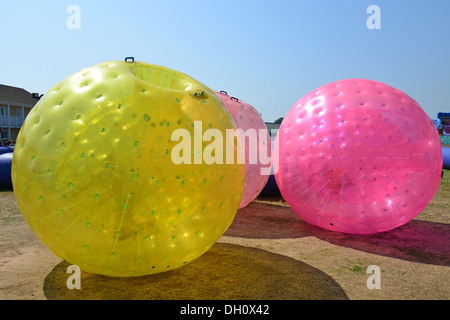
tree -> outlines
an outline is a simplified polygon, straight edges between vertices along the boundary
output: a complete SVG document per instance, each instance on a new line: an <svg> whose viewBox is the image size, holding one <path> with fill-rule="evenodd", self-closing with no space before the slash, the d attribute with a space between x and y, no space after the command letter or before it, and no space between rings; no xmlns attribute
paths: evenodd
<svg viewBox="0 0 450 320"><path fill-rule="evenodd" d="M277 119L277 121L276 119L274 123L277 124L281 124L284 118L282 117L280 118Z"/></svg>

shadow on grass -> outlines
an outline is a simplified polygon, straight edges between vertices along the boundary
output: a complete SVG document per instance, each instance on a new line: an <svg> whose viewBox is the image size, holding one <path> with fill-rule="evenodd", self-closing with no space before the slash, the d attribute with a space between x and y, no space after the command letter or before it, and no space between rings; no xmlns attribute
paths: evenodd
<svg viewBox="0 0 450 320"><path fill-rule="evenodd" d="M413 220L400 227L390 231L369 235L352 235L328 231L311 225L302 220L290 207L274 205L257 202L253 202L238 211L232 224L225 234L227 236L261 239L272 239L297 238L313 236L333 244L379 255L410 261L437 265L450 266L450 224Z"/></svg>
<svg viewBox="0 0 450 320"><path fill-rule="evenodd" d="M154 300L275 300L328 299L348 299L344 291L333 279L323 272L304 263L284 256L268 252L260 249L245 247L237 245L216 243L208 252L185 266L166 272L147 276L131 278L115 278L81 272L81 289L67 289L66 282L69 276L66 272L69 264L61 261L44 279L44 293L47 299L96 300L136 300L141 299Z"/></svg>

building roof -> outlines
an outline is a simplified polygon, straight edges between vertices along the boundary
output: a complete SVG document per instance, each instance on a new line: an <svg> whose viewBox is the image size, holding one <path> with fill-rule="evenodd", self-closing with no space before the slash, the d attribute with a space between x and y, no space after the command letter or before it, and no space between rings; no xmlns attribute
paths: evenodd
<svg viewBox="0 0 450 320"><path fill-rule="evenodd" d="M270 129L278 129L280 126L280 124L276 124L272 122L265 122L265 123L269 130Z"/></svg>
<svg viewBox="0 0 450 320"><path fill-rule="evenodd" d="M32 105L34 106L38 101L38 99L33 98L33 94L21 88L4 85L0 84L0 101L21 104Z"/></svg>

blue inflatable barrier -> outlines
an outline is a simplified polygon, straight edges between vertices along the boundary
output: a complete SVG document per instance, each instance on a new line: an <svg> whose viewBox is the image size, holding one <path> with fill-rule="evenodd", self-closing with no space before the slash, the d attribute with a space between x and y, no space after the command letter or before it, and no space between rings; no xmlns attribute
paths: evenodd
<svg viewBox="0 0 450 320"><path fill-rule="evenodd" d="M445 147L441 147L442 151L443 159L443 168L448 169L450 169L450 148Z"/></svg>
<svg viewBox="0 0 450 320"><path fill-rule="evenodd" d="M264 188L261 192L260 195L263 196L280 196L281 194L276 182L275 177L273 173L273 167L271 173L271 174ZM275 142L275 140L273 137L271 140L272 151L273 151L273 147Z"/></svg>
<svg viewBox="0 0 450 320"><path fill-rule="evenodd" d="M14 151L14 147L0 147L0 155L3 154L8 153L12 153Z"/></svg>
<svg viewBox="0 0 450 320"><path fill-rule="evenodd" d="M13 189L11 177L11 169L13 153L9 152L10 153L5 153L0 155L0 189Z"/></svg>
<svg viewBox="0 0 450 320"><path fill-rule="evenodd" d="M260 195L263 196L271 196L275 197L276 196L280 196L281 194L276 182L275 177L273 174L271 174L264 188L261 192Z"/></svg>

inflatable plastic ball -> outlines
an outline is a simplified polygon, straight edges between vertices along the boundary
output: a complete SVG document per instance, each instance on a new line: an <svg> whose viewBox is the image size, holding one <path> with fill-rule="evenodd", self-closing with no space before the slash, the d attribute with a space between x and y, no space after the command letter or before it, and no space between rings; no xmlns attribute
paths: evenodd
<svg viewBox="0 0 450 320"><path fill-rule="evenodd" d="M226 136L226 131L235 129L234 122L214 92L206 86L185 74L163 67L127 59L122 61L104 62L78 72L56 85L40 100L27 117L17 139L12 166L12 179L19 208L29 225L43 243L61 258L87 272L113 276L138 276L161 272L179 267L197 258L209 249L232 223L242 197L245 175L245 165L193 162L210 145L202 139L207 130L212 128Z"/></svg>
<svg viewBox="0 0 450 320"><path fill-rule="evenodd" d="M216 92L235 122L238 130L241 143L245 165L245 182L244 193L239 207L242 208L246 206L258 196L266 184L270 175L270 162L271 152L270 137L265 123L260 115L254 107L247 103L234 97L229 96L225 91Z"/></svg>
<svg viewBox="0 0 450 320"><path fill-rule="evenodd" d="M275 142L278 153L274 157L277 183L283 197L297 214L306 222L325 229L346 233L367 234L390 230L406 223L422 211L434 196L439 186L443 159L438 134L432 121L415 101L403 92L383 83L362 79L349 79L329 83L307 94L296 103L283 120Z"/></svg>

